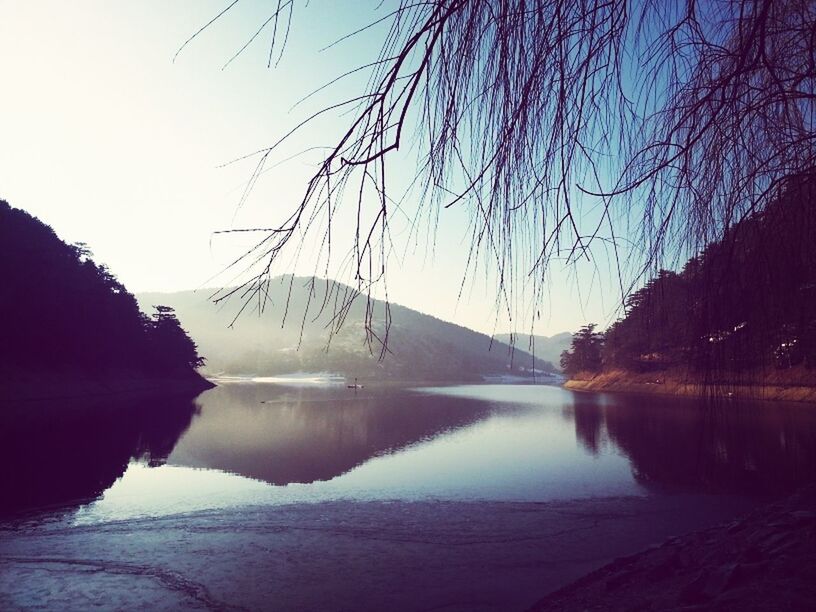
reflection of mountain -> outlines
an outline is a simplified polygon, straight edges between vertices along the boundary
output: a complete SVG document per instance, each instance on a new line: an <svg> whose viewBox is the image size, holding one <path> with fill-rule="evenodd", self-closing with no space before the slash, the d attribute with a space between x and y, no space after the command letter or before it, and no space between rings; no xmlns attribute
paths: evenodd
<svg viewBox="0 0 816 612"><path fill-rule="evenodd" d="M576 394L573 410L577 438L587 449L597 453L602 440L607 439L629 457L635 477L644 485L676 485L714 492L727 492L769 495L789 492L802 485L816 481L816 415L797 406L730 403L706 407L703 403L665 398Z"/></svg>
<svg viewBox="0 0 816 612"><path fill-rule="evenodd" d="M510 348L486 335L395 304L390 305L389 353L380 361L379 346L368 347L365 342L366 298L350 287L337 282L318 279L283 276L270 280L262 314L253 311L254 303L229 327L246 302L237 296L217 307L208 298L209 292L180 292L168 294L142 294L137 297L144 308L157 304L171 305L207 359L207 372L271 376L299 372L334 372L364 380L481 380L484 375L511 374L524 375L534 368L547 372L554 372L552 364L530 355L519 345L512 355ZM384 302L375 300L370 312L373 327L382 338L386 311ZM341 322L342 326L332 337L330 331Z"/></svg>
<svg viewBox="0 0 816 612"><path fill-rule="evenodd" d="M123 474L131 459L146 459L153 465L161 463L172 450L179 437L189 425L197 408L190 397L177 396L173 397L155 397L138 402L111 401L70 405L63 403L35 407L19 405L0 411L0 514L8 514L32 508L86 502L98 496Z"/></svg>
<svg viewBox="0 0 816 612"><path fill-rule="evenodd" d="M279 485L327 480L342 474L373 457L434 436L443 431L459 428L486 417L489 411L489 404L466 399L448 398L396 390L362 390L355 393L344 388L322 389L283 388L271 385L225 384L203 395L201 413L168 459L172 464L220 469Z"/></svg>

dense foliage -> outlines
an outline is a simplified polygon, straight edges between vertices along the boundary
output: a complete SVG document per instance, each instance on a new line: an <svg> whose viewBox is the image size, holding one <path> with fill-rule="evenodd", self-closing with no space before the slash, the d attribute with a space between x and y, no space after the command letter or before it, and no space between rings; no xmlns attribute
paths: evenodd
<svg viewBox="0 0 816 612"><path fill-rule="evenodd" d="M102 373L118 370L132 370L154 374L190 372L202 363L194 344L182 328L171 309L159 307L152 319L141 312L135 299L104 265L95 265L85 244L68 245L58 238L52 229L22 210L11 208L7 202L0 200L0 277L3 281L0 293L0 369L80 371Z"/></svg>
<svg viewBox="0 0 816 612"><path fill-rule="evenodd" d="M596 373L602 369L602 348L604 340L603 335L595 331L596 324L592 323L582 327L578 332L573 335L570 349L563 351L561 355L560 364L563 372L570 377L580 372Z"/></svg>
<svg viewBox="0 0 816 612"><path fill-rule="evenodd" d="M734 224L723 240L711 244L698 255L689 260L679 273L664 270L627 299L625 315L606 331L602 355L603 367L643 371L680 366L703 372L723 371L740 372L774 365L779 368L816 367L816 180L816 174L797 177L792 188L777 195L771 206Z"/></svg>

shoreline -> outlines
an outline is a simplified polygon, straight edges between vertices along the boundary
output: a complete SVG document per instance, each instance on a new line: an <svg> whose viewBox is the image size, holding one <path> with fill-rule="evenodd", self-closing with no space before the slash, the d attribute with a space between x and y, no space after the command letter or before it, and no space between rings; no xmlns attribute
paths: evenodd
<svg viewBox="0 0 816 612"><path fill-rule="evenodd" d="M18 372L6 373L0 377L0 385L3 389L0 404L34 404L41 402L84 400L98 400L107 398L126 399L135 399L161 394L180 394L199 393L216 386L213 382L193 371L181 376L151 376L133 371L124 371L105 374L91 375L81 372Z"/></svg>
<svg viewBox="0 0 816 612"><path fill-rule="evenodd" d="M801 610L810 608L816 596L816 549L812 546L816 532L816 487L810 485L784 499L762 506L739 518L705 529L670 538L661 544L618 559L549 594L530 608L530 612L558 609L564 612L619 611L638 609L709 609L739 611L776 609Z"/></svg>
<svg viewBox="0 0 816 612"><path fill-rule="evenodd" d="M754 381L748 383L744 381L717 381L709 383L697 380L686 373L674 371L639 373L617 370L595 374L583 373L565 382L563 387L572 391L595 392L609 392L679 396L697 398L712 398L775 401L784 401L804 403L816 403L816 385L806 384L799 378L781 376L767 373L756 377Z"/></svg>
<svg viewBox="0 0 816 612"><path fill-rule="evenodd" d="M449 379L435 379L397 378L381 379L357 377L360 388L373 389L428 387L441 387L475 385L534 385L561 386L566 380L562 377L549 377L539 376L534 378L529 377L511 381L506 381L481 378ZM308 373L296 373L299 375L277 375L271 376L210 374L204 375L207 379L217 384L268 384L286 386L321 387L345 387L354 381L356 377L346 377L339 375L335 377L327 377L313 376Z"/></svg>
<svg viewBox="0 0 816 612"><path fill-rule="evenodd" d="M134 517L106 517L65 530L72 515L56 521L19 521L0 543L0 563L6 576L6 600L23 607L82 608L83 594L92 589L125 609L267 609L271 600L280 609L335 610L410 610L437 609L479 612L528 609L545 595L616 559L678 534L734 519L748 510L740 499L701 506L699 496L659 497L618 497L538 502L467 501L446 500L388 501L339 500L275 505L249 505ZM156 580L157 571L172 567L171 581ZM179 592L177 584L196 585Z"/></svg>

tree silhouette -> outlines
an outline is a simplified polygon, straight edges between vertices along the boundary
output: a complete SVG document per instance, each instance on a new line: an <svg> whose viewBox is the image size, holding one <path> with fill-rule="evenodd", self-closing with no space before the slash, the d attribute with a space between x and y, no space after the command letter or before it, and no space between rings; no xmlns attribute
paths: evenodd
<svg viewBox="0 0 816 612"><path fill-rule="evenodd" d="M204 365L205 360L198 355L196 345L182 327L177 318L173 308L162 305L156 305L150 328L151 341L157 348L156 354L160 356L161 361L168 368L196 368Z"/></svg>
<svg viewBox="0 0 816 612"><path fill-rule="evenodd" d="M602 348L604 341L603 335L595 331L597 324L591 323L584 326L573 335L571 346L569 350L562 352L560 365L564 373L570 377L582 372L597 373L602 369Z"/></svg>
<svg viewBox="0 0 816 612"><path fill-rule="evenodd" d="M357 285L366 290L383 281L390 252L389 217L401 199L390 191L387 170L395 152L412 140L418 150L417 213L436 221L439 209L467 207L471 227L470 265L482 258L496 267L499 299L509 310L516 282L531 283L537 300L541 296L548 267L553 258L592 258L595 248L608 246L617 259L621 237L640 235L645 249L636 253L631 283L664 260L681 261L714 240L724 240L737 222L765 208L796 176L814 167L816 103L816 4L809 0L540 0L436 0L420 3L404 0L374 21L391 24L380 52L351 73L368 70L370 87L358 96L330 104L257 154L257 165L247 185L246 198L263 169L299 128L326 112L346 111L347 130L328 150L284 224L264 230L264 236L244 257L257 271L240 291L246 299L261 298L273 264L305 234L330 246L333 222L340 207L357 207L352 264ZM235 58L267 28L274 28L269 56L285 42L296 2L280 1ZM241 3L234 0L183 44L182 49Z"/></svg>
<svg viewBox="0 0 816 612"><path fill-rule="evenodd" d="M0 275L5 280L0 294L0 319L3 323L0 335L0 381L19 372L59 372L72 375L119 375L124 372L184 378L197 382L204 382L192 369L202 364L194 344L183 330L171 309L159 307L155 317L150 319L140 311L137 301L105 266L94 263L90 249L83 243L68 245L58 238L51 227L0 199Z"/></svg>
<svg viewBox="0 0 816 612"><path fill-rule="evenodd" d="M607 330L603 355L604 367L642 371L675 367L704 373L733 375L773 367L785 370L800 366L810 369L816 367L816 236L816 175L812 173L797 178L781 196L775 199L762 211L753 214L734 226L723 240L712 242L700 254L688 260L679 274L664 270L628 298L624 316Z"/></svg>

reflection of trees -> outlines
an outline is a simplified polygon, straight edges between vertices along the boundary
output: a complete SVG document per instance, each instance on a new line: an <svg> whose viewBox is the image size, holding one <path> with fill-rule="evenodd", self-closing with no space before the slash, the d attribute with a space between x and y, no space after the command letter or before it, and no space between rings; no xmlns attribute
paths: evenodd
<svg viewBox="0 0 816 612"><path fill-rule="evenodd" d="M444 431L461 428L486 417L490 409L490 404L469 399L436 396L393 390L362 390L356 393L343 389L300 389L261 385L225 385L208 393L199 418L169 459L172 463L225 470L278 485L328 480L344 473L372 458L435 436Z"/></svg>
<svg viewBox="0 0 816 612"><path fill-rule="evenodd" d="M797 406L778 406L767 404L735 404L708 405L669 398L618 397L603 406L597 396L581 395L574 408L576 435L581 443L593 452L597 452L599 437L604 426L609 440L629 457L635 477L644 485L681 485L714 492L726 491L759 494L781 493L816 479L816 416Z"/></svg>
<svg viewBox="0 0 816 612"><path fill-rule="evenodd" d="M573 415L577 439L584 447L594 455L597 455L600 449L601 439L601 430L604 419L600 407L592 403L576 402L573 408Z"/></svg>
<svg viewBox="0 0 816 612"><path fill-rule="evenodd" d="M145 459L152 465L161 464L172 450L181 434L187 429L197 409L190 397L176 396L125 402L118 400L88 404L64 405L69 402L10 408L0 413L0 487L2 491L1 513L12 513L29 508L83 502L97 497L123 474L131 459Z"/></svg>

